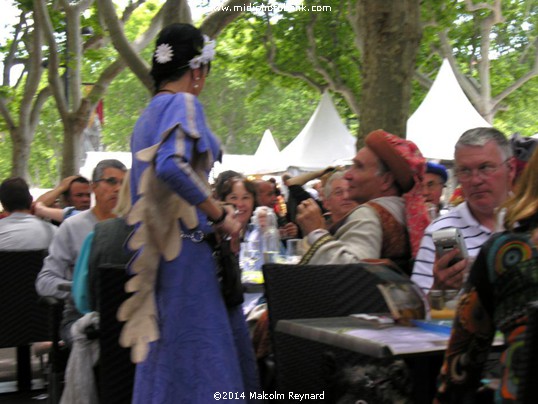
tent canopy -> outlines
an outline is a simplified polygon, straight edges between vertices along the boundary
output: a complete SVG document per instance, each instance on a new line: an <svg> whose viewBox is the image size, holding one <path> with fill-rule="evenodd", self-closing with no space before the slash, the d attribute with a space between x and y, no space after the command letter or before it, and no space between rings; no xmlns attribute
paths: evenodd
<svg viewBox="0 0 538 404"><path fill-rule="evenodd" d="M90 180L92 176L94 169L99 162L106 159L116 159L120 161L130 170L132 162L132 157L130 152L86 152L86 159L83 167L80 167L79 174Z"/></svg>
<svg viewBox="0 0 538 404"><path fill-rule="evenodd" d="M324 168L343 160L350 160L356 153L355 143L356 139L348 130L342 121L336 109L328 92L324 92L318 105L315 111L303 129L297 136L287 147L283 149L280 155L283 162L286 166L299 168L300 170L311 171Z"/></svg>
<svg viewBox="0 0 538 404"><path fill-rule="evenodd" d="M453 160L454 147L458 139L466 130L477 127L490 127L491 125L478 113L461 88L447 59L445 59L430 90L421 104L407 122L407 139L413 141L419 148L426 158L444 160Z"/></svg>
<svg viewBox="0 0 538 404"><path fill-rule="evenodd" d="M261 174L279 172L285 171L287 167L281 158L279 149L270 130L268 128L264 133L257 150L254 154L250 174Z"/></svg>

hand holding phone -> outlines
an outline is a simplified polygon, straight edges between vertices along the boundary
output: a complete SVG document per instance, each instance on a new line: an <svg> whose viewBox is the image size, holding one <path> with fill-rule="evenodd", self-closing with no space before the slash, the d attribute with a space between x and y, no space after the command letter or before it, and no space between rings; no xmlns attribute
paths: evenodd
<svg viewBox="0 0 538 404"><path fill-rule="evenodd" d="M454 227L442 229L433 232L432 237L436 250L437 256L441 257L445 254L455 249L459 249L459 252L454 259L449 262L448 266L451 266L460 261L468 257L468 253L463 238L459 229Z"/></svg>

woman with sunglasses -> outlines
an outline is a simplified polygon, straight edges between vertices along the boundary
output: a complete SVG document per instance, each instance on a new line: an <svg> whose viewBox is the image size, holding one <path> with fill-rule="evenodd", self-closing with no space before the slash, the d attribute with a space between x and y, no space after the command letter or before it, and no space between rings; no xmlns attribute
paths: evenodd
<svg viewBox="0 0 538 404"><path fill-rule="evenodd" d="M208 403L215 401L215 394L234 394L234 402L250 402L250 392L258 390L256 365L241 306L227 306L221 293L212 247L208 239L213 236L231 238L232 244L238 246L240 227L231 206L224 206L213 197L206 179L215 159L221 155L220 143L208 127L203 108L198 98L205 84L215 52L213 42L190 24L173 24L164 28L157 38L151 72L156 92L135 126L131 140L133 159L131 187L133 208L127 220L138 225L128 245L137 252L129 268L135 275L126 287L135 294L123 304L117 315L126 322L119 342L131 348L131 357L137 364L133 403L148 404Z"/></svg>

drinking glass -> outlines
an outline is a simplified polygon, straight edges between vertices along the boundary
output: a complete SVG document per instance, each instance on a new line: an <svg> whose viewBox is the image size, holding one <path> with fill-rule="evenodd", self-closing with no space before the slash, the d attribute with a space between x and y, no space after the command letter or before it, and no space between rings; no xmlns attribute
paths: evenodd
<svg viewBox="0 0 538 404"><path fill-rule="evenodd" d="M242 243L241 242L240 259L240 265L242 269L242 283L263 283L263 277L260 262L261 258L260 241L247 241Z"/></svg>
<svg viewBox="0 0 538 404"><path fill-rule="evenodd" d="M304 254L303 241L302 239L287 239L286 242L286 260L288 264L298 264Z"/></svg>

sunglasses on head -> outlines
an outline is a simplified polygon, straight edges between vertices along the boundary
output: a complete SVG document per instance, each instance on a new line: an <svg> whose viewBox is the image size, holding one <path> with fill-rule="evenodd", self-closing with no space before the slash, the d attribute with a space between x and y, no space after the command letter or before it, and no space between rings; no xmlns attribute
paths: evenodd
<svg viewBox="0 0 538 404"><path fill-rule="evenodd" d="M95 181L96 182L98 182L103 181L112 186L121 185L123 182L124 181L115 177L109 177L107 178L102 178Z"/></svg>

